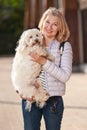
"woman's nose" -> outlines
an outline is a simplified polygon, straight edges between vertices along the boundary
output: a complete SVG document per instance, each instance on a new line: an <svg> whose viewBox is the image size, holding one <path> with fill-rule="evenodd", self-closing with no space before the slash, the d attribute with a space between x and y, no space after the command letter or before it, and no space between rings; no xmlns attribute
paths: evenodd
<svg viewBox="0 0 87 130"><path fill-rule="evenodd" d="M48 26L48 29L52 29L52 25L50 23Z"/></svg>

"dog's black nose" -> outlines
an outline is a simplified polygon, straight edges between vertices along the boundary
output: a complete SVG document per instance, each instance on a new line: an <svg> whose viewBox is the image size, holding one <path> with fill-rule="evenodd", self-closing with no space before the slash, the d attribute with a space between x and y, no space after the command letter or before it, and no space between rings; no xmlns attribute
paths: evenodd
<svg viewBox="0 0 87 130"><path fill-rule="evenodd" d="M39 40L37 39L35 39L35 42L39 42Z"/></svg>

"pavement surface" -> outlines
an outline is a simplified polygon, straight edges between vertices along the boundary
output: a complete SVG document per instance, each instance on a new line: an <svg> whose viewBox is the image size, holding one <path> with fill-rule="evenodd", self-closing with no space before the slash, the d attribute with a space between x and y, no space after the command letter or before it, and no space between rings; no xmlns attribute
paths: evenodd
<svg viewBox="0 0 87 130"><path fill-rule="evenodd" d="M65 109L62 122L61 130L87 130L87 74L81 73L73 73L70 79L67 83L66 95L62 97L64 98ZM11 69L13 57L0 57L0 130L23 130L23 121L21 107L21 101L20 97L16 94L13 88L11 80ZM41 130L45 130L45 127L43 119L42 118L41 125Z"/></svg>

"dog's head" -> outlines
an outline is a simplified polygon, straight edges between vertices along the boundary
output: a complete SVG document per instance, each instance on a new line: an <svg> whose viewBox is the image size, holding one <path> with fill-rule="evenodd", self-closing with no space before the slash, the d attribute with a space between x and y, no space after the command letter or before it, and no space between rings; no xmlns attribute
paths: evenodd
<svg viewBox="0 0 87 130"><path fill-rule="evenodd" d="M19 46L17 48L18 51L20 47L20 51L22 51L28 47L38 46L36 45L41 46L43 45L43 36L39 30L35 28L33 29L29 29L23 32L19 40Z"/></svg>

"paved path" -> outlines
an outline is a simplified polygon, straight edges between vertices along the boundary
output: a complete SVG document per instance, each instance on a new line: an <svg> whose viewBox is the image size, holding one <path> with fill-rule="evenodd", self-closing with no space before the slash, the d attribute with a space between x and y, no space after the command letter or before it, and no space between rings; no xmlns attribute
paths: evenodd
<svg viewBox="0 0 87 130"><path fill-rule="evenodd" d="M64 95L65 108L62 125L62 129L60 130L87 130L87 74L77 73L73 73L70 79L67 84L67 89L65 97ZM21 108L21 100L18 95L17 95L13 89L10 77L12 60L14 58L10 57L9 58L4 57L0 57L0 130L23 130L23 122ZM41 130L45 130L44 123L42 119L42 121Z"/></svg>

